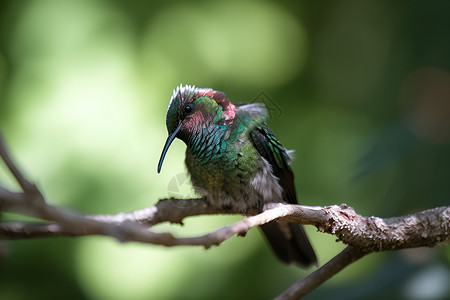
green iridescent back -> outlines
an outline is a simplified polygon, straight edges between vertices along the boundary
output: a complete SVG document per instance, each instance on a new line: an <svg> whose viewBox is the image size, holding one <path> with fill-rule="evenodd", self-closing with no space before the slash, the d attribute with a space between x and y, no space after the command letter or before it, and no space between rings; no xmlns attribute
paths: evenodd
<svg viewBox="0 0 450 300"><path fill-rule="evenodd" d="M268 115L252 114L252 110L241 109L237 106L235 118L226 125L222 125L212 122L193 137L187 148L186 163L192 179L194 186L198 186L208 189L212 191L216 189L224 190L231 195L238 195L242 193L241 188L248 184L250 180L259 167L258 160L255 159L259 154L249 138L250 132L259 126L262 126ZM221 121L222 119L217 116L213 119Z"/></svg>

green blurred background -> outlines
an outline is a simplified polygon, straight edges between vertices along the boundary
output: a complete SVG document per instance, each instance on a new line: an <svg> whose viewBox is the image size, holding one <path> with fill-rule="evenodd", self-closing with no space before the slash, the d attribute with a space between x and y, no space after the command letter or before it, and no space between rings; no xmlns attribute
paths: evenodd
<svg viewBox="0 0 450 300"><path fill-rule="evenodd" d="M365 216L391 217L450 203L450 1L444 1L167 1L116 1L2 0L0 4L0 127L19 165L43 190L51 203L89 214L130 211L155 204L158 199L171 195L189 196L193 193L184 179L184 143L175 141L166 158L162 174L156 175L157 162L166 137L165 116L172 89L181 83L223 90L232 101L263 101L273 109L269 124L286 147L297 150L293 165L300 203L310 205L348 204ZM0 263L0 299L244 299L269 299L310 272L281 264L272 254L257 229L244 238L235 238L207 251L201 248L169 248L131 243L122 244L108 237L60 238L6 242L7 254ZM321 299L450 299L450 251L448 247L373 254L347 268L306 298ZM181 236L202 234L241 218L227 216L187 218L184 227L163 225L157 230L170 230ZM344 248L334 237L316 232L315 228L307 226L308 231L322 265ZM0 175L1 185L17 188L2 165ZM17 215L3 214L4 219L20 219Z"/></svg>

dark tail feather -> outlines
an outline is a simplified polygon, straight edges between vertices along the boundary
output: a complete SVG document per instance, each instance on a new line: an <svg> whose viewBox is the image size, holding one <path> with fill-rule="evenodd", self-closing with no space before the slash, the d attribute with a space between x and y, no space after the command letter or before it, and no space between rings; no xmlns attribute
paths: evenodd
<svg viewBox="0 0 450 300"><path fill-rule="evenodd" d="M271 222L260 226L268 241L277 256L284 262L288 264L295 263L303 267L309 267L312 265L317 265L317 259L314 251L302 226L295 223L283 223Z"/></svg>

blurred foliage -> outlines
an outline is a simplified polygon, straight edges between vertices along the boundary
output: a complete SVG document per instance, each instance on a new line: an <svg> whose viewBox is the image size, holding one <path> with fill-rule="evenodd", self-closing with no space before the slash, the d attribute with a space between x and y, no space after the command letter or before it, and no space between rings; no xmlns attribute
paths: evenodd
<svg viewBox="0 0 450 300"><path fill-rule="evenodd" d="M186 185L175 191L165 188L174 177L185 172L183 162L185 146L179 141L174 143L167 156L162 174L156 175L156 165L166 136L165 111L173 88L182 83L225 91L232 101L255 101L263 90L265 103L279 110L269 123L285 146L297 150L293 166L301 203L311 205L349 204L362 214L388 217L449 204L450 194L450 1L287 1L171 1L5 0L0 2L0 127L22 169L37 182L52 203L85 213L111 213L129 211L151 205L171 192L190 192ZM198 248L169 249L150 245L122 244L104 237L66 238L15 241L2 244L9 251L2 261L0 277L0 299L222 299L269 299L309 272L280 264L255 229L245 239L236 238L208 251ZM442 247L371 255L343 271L310 295L307 299L450 299L450 248ZM239 219L235 217L200 217L187 219L184 227L162 225L158 230L175 230L178 235L200 234ZM344 248L335 239L307 227L322 264ZM16 188L2 165L1 183ZM16 217L4 214L3 219Z"/></svg>

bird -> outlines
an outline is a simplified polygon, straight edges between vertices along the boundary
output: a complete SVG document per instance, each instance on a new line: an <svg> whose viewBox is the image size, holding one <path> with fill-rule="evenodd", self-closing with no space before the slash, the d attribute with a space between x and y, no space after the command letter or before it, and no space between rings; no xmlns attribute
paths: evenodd
<svg viewBox="0 0 450 300"><path fill-rule="evenodd" d="M180 85L174 89L167 109L166 122L168 136L163 148L156 172L160 173L164 159L169 148L175 138L182 140L186 145L185 163L193 186L196 192L207 200L209 205L227 210L234 209L246 215L251 209L261 212L265 203L279 203L298 204L294 182L294 177L290 164L293 153L283 147L267 124L268 113L263 103L232 103L223 92L207 88L199 88L193 85ZM286 264L293 264L306 268L317 264L317 257L302 226L296 223L285 223L273 221L259 226L277 257Z"/></svg>

